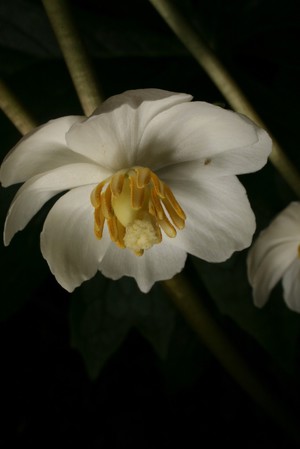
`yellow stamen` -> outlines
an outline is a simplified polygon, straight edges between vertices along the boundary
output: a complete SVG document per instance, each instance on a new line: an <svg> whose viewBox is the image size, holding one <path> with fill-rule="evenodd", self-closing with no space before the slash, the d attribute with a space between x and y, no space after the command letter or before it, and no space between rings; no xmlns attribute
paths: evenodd
<svg viewBox="0 0 300 449"><path fill-rule="evenodd" d="M117 225L116 218L114 215L113 217L107 220L108 229L110 234L111 239L113 242L117 242L118 240L118 230Z"/></svg>
<svg viewBox="0 0 300 449"><path fill-rule="evenodd" d="M170 188L166 185L164 185L164 190L165 196L168 201L173 208L177 215L183 219L184 220L186 220L186 216L184 212L177 201Z"/></svg>
<svg viewBox="0 0 300 449"><path fill-rule="evenodd" d="M171 223L165 215L163 220L159 220L159 222L158 222L160 226L168 237L173 238L177 235L177 232L175 228Z"/></svg>
<svg viewBox="0 0 300 449"><path fill-rule="evenodd" d="M97 238L101 239L102 237L105 219L100 206L100 208L95 209L94 216L94 228Z"/></svg>
<svg viewBox="0 0 300 449"><path fill-rule="evenodd" d="M163 184L160 180L155 174L151 172L151 180L152 182L156 193L160 198L164 198L164 194L163 192L165 184Z"/></svg>
<svg viewBox="0 0 300 449"><path fill-rule="evenodd" d="M98 184L91 194L91 203L95 209L94 216L94 231L97 238L102 239L104 224L106 220L111 239L118 247L131 249L135 255L142 256L145 250L149 249L155 244L159 244L162 240L161 228L169 238L173 238L177 235L176 227L179 231L184 228L186 216L169 187L165 184L147 167L133 167L127 170L121 170L109 178Z"/></svg>
<svg viewBox="0 0 300 449"><path fill-rule="evenodd" d="M112 193L114 196L118 196L122 191L124 183L125 178L125 174L121 172L120 174L120 172L113 176L112 176L110 184L111 189Z"/></svg>
<svg viewBox="0 0 300 449"><path fill-rule="evenodd" d="M111 190L110 183L106 189L105 193L101 195L101 204L102 212L104 216L107 220L113 217L114 215L114 211L113 211L111 199L112 199L111 192Z"/></svg>
<svg viewBox="0 0 300 449"><path fill-rule="evenodd" d="M166 199L163 199L163 203L165 207L165 208L174 224L179 230L183 229L185 226L185 219L180 215L178 213L174 208L173 204L172 204L168 198L164 198ZM183 212L181 208L180 208L182 212Z"/></svg>
<svg viewBox="0 0 300 449"><path fill-rule="evenodd" d="M100 183L93 191L91 195L91 200L92 204L95 208L99 206L101 203L101 194L104 183Z"/></svg>
<svg viewBox="0 0 300 449"><path fill-rule="evenodd" d="M131 196L131 205L133 209L138 210L141 208L143 203L145 194L145 190L144 188L140 188L138 187L137 178L136 176L131 176L129 179L130 184Z"/></svg>
<svg viewBox="0 0 300 449"><path fill-rule="evenodd" d="M155 190L153 189L151 192L151 201L155 211L155 215L159 220L163 220L164 218L164 212L159 198L156 194Z"/></svg>
<svg viewBox="0 0 300 449"><path fill-rule="evenodd" d="M138 168L140 169L136 170L137 176L137 186L140 188L142 188L146 186L150 182L151 178L151 172L148 168L144 167L140 167Z"/></svg>

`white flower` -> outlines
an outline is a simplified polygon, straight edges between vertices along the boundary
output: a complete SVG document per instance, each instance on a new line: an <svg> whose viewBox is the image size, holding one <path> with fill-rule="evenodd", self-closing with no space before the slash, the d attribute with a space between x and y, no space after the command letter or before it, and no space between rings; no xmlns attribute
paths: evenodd
<svg viewBox="0 0 300 449"><path fill-rule="evenodd" d="M147 292L156 281L170 278L184 267L187 252L211 262L223 261L231 256L232 252L249 246L255 229L255 218L249 204L245 190L235 175L259 170L266 162L271 149L271 143L267 133L243 116L203 102L191 102L191 96L154 89L147 89L126 92L110 98L99 107L90 118L69 116L50 121L24 137L8 155L2 164L0 178L3 186L24 182L13 201L7 216L4 234L5 246L9 243L16 232L23 229L44 203L59 192L68 191L57 200L46 218L41 236L41 250L58 282L69 292L100 270L107 278L118 279L124 275L134 277L142 291Z"/></svg>
<svg viewBox="0 0 300 449"><path fill-rule="evenodd" d="M248 275L249 281L253 289L254 304L259 307L264 306L268 299L271 291L282 277L283 293L284 299L288 307L292 310L300 312L300 202L293 202L277 216L266 229L262 231L249 252L247 261L248 267Z"/></svg>

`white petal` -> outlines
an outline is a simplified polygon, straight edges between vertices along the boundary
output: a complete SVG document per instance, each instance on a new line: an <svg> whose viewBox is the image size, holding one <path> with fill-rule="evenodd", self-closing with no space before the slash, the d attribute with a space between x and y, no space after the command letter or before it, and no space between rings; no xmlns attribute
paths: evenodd
<svg viewBox="0 0 300 449"><path fill-rule="evenodd" d="M278 246L282 247L286 244L291 243L291 247L296 251L297 247L300 242L300 231L299 227L300 217L300 202L292 202L274 219L268 227L259 234L259 236L249 254L247 262L248 264L248 274L251 285L262 261L266 256L274 247Z"/></svg>
<svg viewBox="0 0 300 449"><path fill-rule="evenodd" d="M283 277L284 300L290 309L300 313L300 261L299 256L290 266L285 273Z"/></svg>
<svg viewBox="0 0 300 449"><path fill-rule="evenodd" d="M203 102L194 102L176 105L155 117L146 128L141 141L137 164L144 165L157 169L167 165L199 160L206 171L210 170L217 171L224 175L229 174L237 174L250 172L260 169L266 162L271 149L271 141L266 132L259 128L247 118L231 111Z"/></svg>
<svg viewBox="0 0 300 449"><path fill-rule="evenodd" d="M55 168L65 164L80 162L89 162L86 158L71 151L66 145L65 134L73 124L81 122L86 117L72 116L68 116L52 120L29 133L24 137L20 141L8 154L1 165L0 174L0 179L3 186L7 186L16 183L23 182L29 178L38 174Z"/></svg>
<svg viewBox="0 0 300 449"><path fill-rule="evenodd" d="M248 259L248 275L249 281L253 288L253 292L254 304L259 307L262 307L267 301L271 291L282 277L297 255L297 247L294 242L284 242L278 243L273 246L268 246L267 251L264 247L264 255L259 260L256 256L257 249L261 251L259 238L249 252ZM252 269L250 276L249 265Z"/></svg>
<svg viewBox="0 0 300 449"><path fill-rule="evenodd" d="M118 279L123 276L129 276L134 278L142 292L147 293L156 281L169 279L182 270L184 266L186 258L186 252L178 248L170 246L165 240L161 243L156 245L145 251L144 255L140 257L136 256L133 252L127 249L120 249L114 244L110 246L101 263L98 268L104 275L114 280Z"/></svg>
<svg viewBox="0 0 300 449"><path fill-rule="evenodd" d="M169 165L157 170L158 176L164 178L167 182L171 179L188 179L193 180L239 174L252 172L260 169L266 162L271 149L271 141L267 133L263 129L258 129L258 141L254 144L241 148L236 148L215 154L210 156L202 156L199 150L198 159Z"/></svg>
<svg viewBox="0 0 300 449"><path fill-rule="evenodd" d="M187 217L185 229L178 231L176 238L171 239L171 243L202 259L211 262L220 262L229 258L234 251L241 250L250 245L255 228L255 218L251 208L244 188L236 177L231 176L210 180L173 182L169 184L176 198L185 212Z"/></svg>
<svg viewBox="0 0 300 449"><path fill-rule="evenodd" d="M300 219L300 202L291 202L284 210L277 215L268 228L268 239L272 239L292 238L298 241L300 240L300 229L299 225Z"/></svg>
<svg viewBox="0 0 300 449"><path fill-rule="evenodd" d="M39 209L51 198L58 193L75 187L92 183L97 184L111 174L111 173L95 164L77 163L78 164L65 165L48 172L35 176L27 181L18 191L11 205L7 215L4 231L4 239L5 245L9 244L15 233L23 229ZM94 187L90 187L90 194L93 188Z"/></svg>
<svg viewBox="0 0 300 449"><path fill-rule="evenodd" d="M84 281L94 276L97 271L98 265L105 253L108 247L111 243L109 239L104 236L102 240L97 240L94 234L94 221L93 214L94 210L90 202L90 186L79 187L68 192L57 201L47 216L41 236L41 251L57 281L67 290L71 292Z"/></svg>
<svg viewBox="0 0 300 449"><path fill-rule="evenodd" d="M129 91L122 94L112 97L105 101L97 111L89 118L85 122L76 124L71 128L66 137L68 144L73 150L86 155L101 165L115 170L136 165L139 158L137 154L139 142L147 125L156 116L175 105L192 100L190 95L184 94L174 93L156 89L145 89L143 90Z"/></svg>

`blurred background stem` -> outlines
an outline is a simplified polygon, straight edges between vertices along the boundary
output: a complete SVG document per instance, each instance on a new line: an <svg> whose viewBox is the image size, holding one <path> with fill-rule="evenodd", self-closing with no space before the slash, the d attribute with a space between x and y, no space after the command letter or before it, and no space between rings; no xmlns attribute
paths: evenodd
<svg viewBox="0 0 300 449"><path fill-rule="evenodd" d="M161 16L205 71L217 87L234 110L247 116L260 126L267 129L264 123L229 73L201 37L195 32L190 24L180 13L171 0L149 0ZM273 142L273 148L269 159L298 197L300 197L300 174L287 157L279 144L269 131Z"/></svg>
<svg viewBox="0 0 300 449"><path fill-rule="evenodd" d="M98 82L90 59L74 23L68 1L64 0L42 0L45 9L62 52L76 91L85 115L90 116L104 99Z"/></svg>
<svg viewBox="0 0 300 449"><path fill-rule="evenodd" d="M24 107L21 103L11 91L4 81L0 80L0 107L6 115L15 126L19 130L21 134L25 134L32 130L37 124L31 115Z"/></svg>
<svg viewBox="0 0 300 449"><path fill-rule="evenodd" d="M202 341L223 367L232 377L266 413L286 431L291 436L300 444L300 438L297 423L270 392L261 381L253 368L249 366L211 314L198 294L183 274L179 274L172 279L168 280L163 283L173 303Z"/></svg>

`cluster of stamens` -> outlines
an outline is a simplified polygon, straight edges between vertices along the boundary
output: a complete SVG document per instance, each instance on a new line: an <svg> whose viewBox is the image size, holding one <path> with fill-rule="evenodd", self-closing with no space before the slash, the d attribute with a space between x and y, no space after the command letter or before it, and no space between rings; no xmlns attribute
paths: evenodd
<svg viewBox="0 0 300 449"><path fill-rule="evenodd" d="M94 214L94 231L97 238L102 239L104 224L106 220L110 236L112 241L121 248L130 248L136 255L141 256L145 250L162 241L161 228L167 236L173 238L177 233L176 228L180 230L184 228L186 216L169 187L164 183L149 169L145 167L133 167L129 169L121 170L98 184L91 194L91 202L95 209Z"/></svg>

